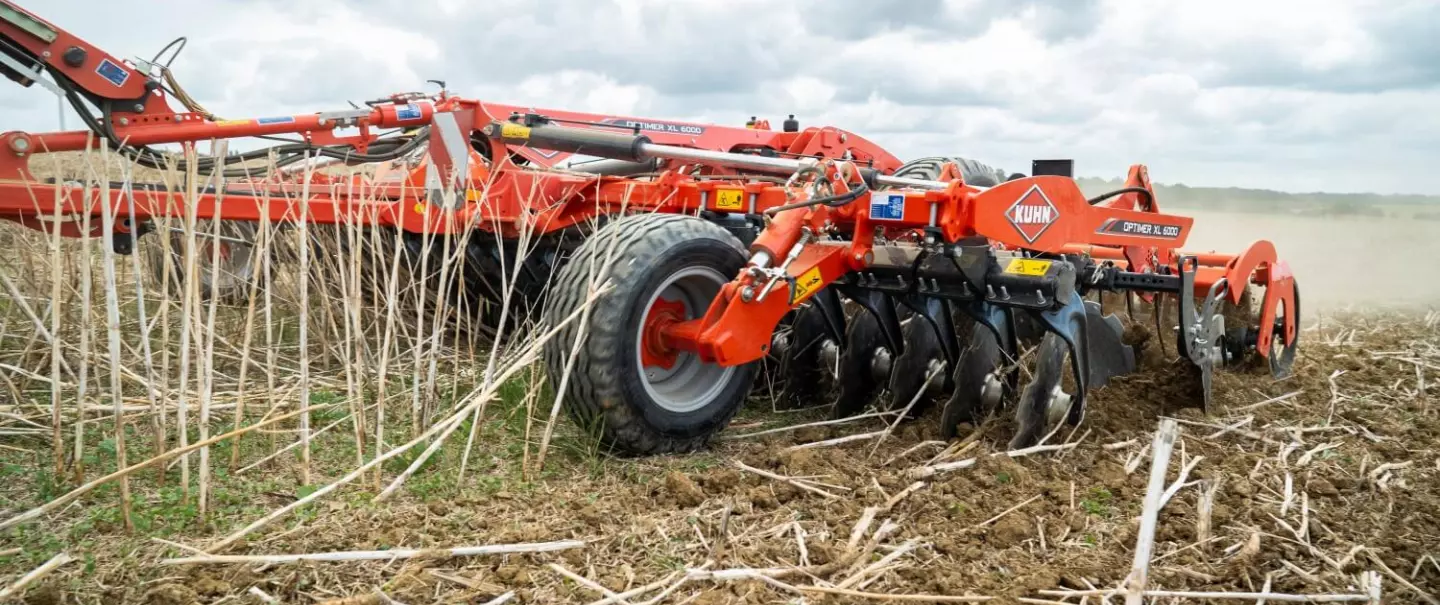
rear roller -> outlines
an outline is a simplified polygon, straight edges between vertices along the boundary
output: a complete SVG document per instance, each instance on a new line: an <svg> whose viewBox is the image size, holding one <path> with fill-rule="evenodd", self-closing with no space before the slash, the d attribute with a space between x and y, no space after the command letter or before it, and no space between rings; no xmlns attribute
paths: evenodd
<svg viewBox="0 0 1440 605"><path fill-rule="evenodd" d="M720 290L746 263L746 255L738 239L722 228L698 218L681 215L643 214L614 220L585 241L557 275L544 314L546 325L557 325L584 305L591 284L608 283L611 289L595 299L587 318L578 317L564 326L543 348L551 385L563 384L567 412L606 446L628 454L655 454L693 451L705 445L738 411L751 387L756 364L729 367L703 362L695 354L668 349L660 335L666 325L701 317ZM583 338L575 358L570 357L577 338ZM574 365L566 379L568 363Z"/></svg>

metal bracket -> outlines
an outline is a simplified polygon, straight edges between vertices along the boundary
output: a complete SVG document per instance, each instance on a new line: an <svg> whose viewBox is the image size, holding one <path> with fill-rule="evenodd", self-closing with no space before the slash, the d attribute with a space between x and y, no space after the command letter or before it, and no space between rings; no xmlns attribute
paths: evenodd
<svg viewBox="0 0 1440 605"><path fill-rule="evenodd" d="M925 319L928 325L935 331L946 359L948 368L953 369L959 355L959 344L952 316L952 310L948 300L933 297L908 295L900 298L901 303L912 310Z"/></svg>
<svg viewBox="0 0 1440 605"><path fill-rule="evenodd" d="M846 329L846 318L844 314L843 304L837 292L831 288L823 288L814 294L810 300L818 309L825 323L826 328L831 338L837 343L844 342Z"/></svg>

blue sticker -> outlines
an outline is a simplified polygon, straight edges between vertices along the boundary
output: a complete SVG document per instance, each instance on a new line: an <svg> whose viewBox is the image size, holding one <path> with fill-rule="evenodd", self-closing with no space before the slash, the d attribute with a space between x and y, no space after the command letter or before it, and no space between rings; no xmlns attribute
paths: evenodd
<svg viewBox="0 0 1440 605"><path fill-rule="evenodd" d="M905 204L905 196L901 194L872 194L870 208L870 219L875 220L904 220Z"/></svg>
<svg viewBox="0 0 1440 605"><path fill-rule="evenodd" d="M396 114L398 120L403 121L418 120L422 118L422 112L419 106L414 104L408 104L404 106L397 107Z"/></svg>
<svg viewBox="0 0 1440 605"><path fill-rule="evenodd" d="M118 87L122 86L129 80L130 72L122 66L107 58L102 60L96 70L96 73Z"/></svg>
<svg viewBox="0 0 1440 605"><path fill-rule="evenodd" d="M273 117L269 118L261 118L256 120L257 123L261 125L276 124L285 124L292 123L295 121L293 117Z"/></svg>

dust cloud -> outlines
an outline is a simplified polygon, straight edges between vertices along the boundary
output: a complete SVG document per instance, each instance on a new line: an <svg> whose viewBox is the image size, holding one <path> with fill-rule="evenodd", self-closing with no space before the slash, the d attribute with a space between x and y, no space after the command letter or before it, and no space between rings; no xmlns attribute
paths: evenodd
<svg viewBox="0 0 1440 605"><path fill-rule="evenodd" d="M1256 240L1267 239L1274 243L1281 259L1289 263L1300 289L1302 318L1308 312L1338 310L1348 308L1423 308L1440 306L1440 243L1440 221L1420 220L1392 217L1341 217L1298 214L1260 214L1210 211L1174 208L1163 211L1196 218L1185 251L1239 253Z"/></svg>

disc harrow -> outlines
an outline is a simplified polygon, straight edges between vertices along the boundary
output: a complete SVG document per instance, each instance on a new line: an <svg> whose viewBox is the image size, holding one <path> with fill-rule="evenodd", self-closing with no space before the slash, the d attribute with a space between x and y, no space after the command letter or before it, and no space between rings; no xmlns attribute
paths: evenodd
<svg viewBox="0 0 1440 605"><path fill-rule="evenodd" d="M787 120L779 131L754 118L744 128L514 106L451 96L448 92L391 94L349 110L222 121L168 88L169 66L121 60L6 0L0 0L0 36L7 44L0 70L22 86L44 83L81 115L85 131L0 134L0 218L68 237L95 236L99 213L116 212L115 250L126 255L165 218L224 222L221 258L226 266L200 272L207 289L226 296L249 289L257 259L246 237L257 221L311 228L312 257L358 244L371 259L392 259L432 291L462 302L486 329L523 337L526 323L558 324L591 299L596 284L609 284L544 350L545 364L571 415L619 451L649 454L702 448L764 382L785 406L828 406L835 417L876 409L918 417L934 412L945 439L1000 413L1014 418L1010 447L1031 447L1059 427L1082 422L1090 393L1136 370L1142 346L1175 342L1177 393L1186 405L1211 408L1214 371L1263 361L1276 378L1290 373L1299 340L1300 298L1293 274L1268 240L1234 254L1183 252L1193 219L1161 212L1145 165L1134 165L1118 190L1089 199L1078 189L1069 160L1036 160L1028 174L1005 172L967 157L927 157L905 163L857 133ZM123 184L106 194L34 178L28 163L37 154L88 150L98 142L139 164L219 177L202 185ZM199 142L285 135L300 141L234 155L198 156ZM314 162L376 168L370 172L320 170ZM178 143L190 153L178 158L151 146ZM326 287L333 278L323 269L307 277ZM1149 341L1131 335L1152 321ZM54 187L56 195L33 196L36 187ZM271 164L256 175L253 163L266 157Z"/></svg>

